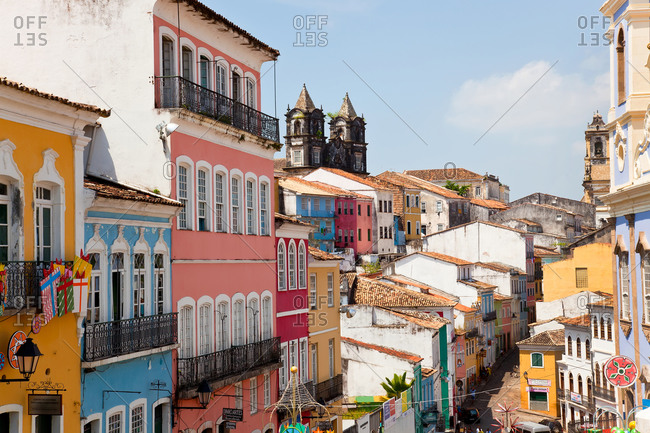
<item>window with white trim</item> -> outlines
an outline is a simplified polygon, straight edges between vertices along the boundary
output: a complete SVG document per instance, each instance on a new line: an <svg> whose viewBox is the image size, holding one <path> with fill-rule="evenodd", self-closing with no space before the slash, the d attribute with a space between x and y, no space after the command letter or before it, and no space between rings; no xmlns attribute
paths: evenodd
<svg viewBox="0 0 650 433"><path fill-rule="evenodd" d="M226 196L225 190L224 188L226 183L224 174L220 173L215 173L215 230L218 232L226 232L226 225L227 221L225 211L225 203L224 199Z"/></svg>
<svg viewBox="0 0 650 433"><path fill-rule="evenodd" d="M199 306L199 355L205 355L211 353L211 318L211 304L206 303Z"/></svg>
<svg viewBox="0 0 650 433"><path fill-rule="evenodd" d="M287 287L286 282L286 252L284 244L280 242L278 245L277 263L278 269L278 290L286 290Z"/></svg>
<svg viewBox="0 0 650 433"><path fill-rule="evenodd" d="M333 308L334 304L334 277L333 273L328 273L327 276L327 292L328 306Z"/></svg>
<svg viewBox="0 0 650 433"><path fill-rule="evenodd" d="M438 213L442 212L442 201L438 200L436 203L436 212L438 212Z"/></svg>
<svg viewBox="0 0 650 433"><path fill-rule="evenodd" d="M52 261L52 251L54 231L53 228L53 212L52 189L43 187L37 187L34 206L35 212L35 219L36 261Z"/></svg>
<svg viewBox="0 0 650 433"><path fill-rule="evenodd" d="M189 81L193 81L193 53L191 49L186 46L182 46L182 78Z"/></svg>
<svg viewBox="0 0 650 433"><path fill-rule="evenodd" d="M293 243L290 243L288 251L288 263L289 289L296 289L296 260L295 247Z"/></svg>
<svg viewBox="0 0 650 433"><path fill-rule="evenodd" d="M243 300L239 300L234 303L233 308L233 344L236 346L241 346L245 344L245 335L244 312L245 307Z"/></svg>
<svg viewBox="0 0 650 433"><path fill-rule="evenodd" d="M407 234L410 235L411 233L411 221L407 221Z"/></svg>
<svg viewBox="0 0 650 433"><path fill-rule="evenodd" d="M147 277L146 274L144 253L135 253L133 261L133 318L141 317L145 317L145 303L146 281Z"/></svg>
<svg viewBox="0 0 650 433"><path fill-rule="evenodd" d="M91 263L93 267L92 268L88 293L87 313L86 320L88 323L93 324L101 322L101 304L102 284L103 280L102 273L100 255L99 253L93 253L89 255L89 263Z"/></svg>
<svg viewBox="0 0 650 433"><path fill-rule="evenodd" d="M260 185L260 225L261 235L265 236L270 234L269 225L268 206L269 202L268 191L269 191L268 184L263 181Z"/></svg>
<svg viewBox="0 0 650 433"><path fill-rule="evenodd" d="M313 343L315 344L311 344L311 380L315 383L319 382L318 381L318 350L317 343Z"/></svg>
<svg viewBox="0 0 650 433"><path fill-rule="evenodd" d="M313 273L311 274L310 275L310 285L309 300L310 308L312 309L316 309L317 307L317 275Z"/></svg>
<svg viewBox="0 0 650 433"><path fill-rule="evenodd" d="M263 393L264 391L264 408L268 408L271 404L271 390L270 373L265 373L264 376Z"/></svg>
<svg viewBox="0 0 650 433"><path fill-rule="evenodd" d="M178 201L183 205L178 215L178 229L191 229L190 219L191 215L191 203L189 199L189 192L190 186L188 176L188 168L184 165L178 165L178 174L177 195Z"/></svg>
<svg viewBox="0 0 650 433"><path fill-rule="evenodd" d="M420 235L420 222L418 221L416 221L416 235Z"/></svg>
<svg viewBox="0 0 650 433"><path fill-rule="evenodd" d="M107 433L122 433L122 413L120 412L116 412L109 416L108 421L107 429Z"/></svg>
<svg viewBox="0 0 650 433"><path fill-rule="evenodd" d="M131 409L131 420L130 424L132 429L130 429L131 433L145 433L144 424L144 406L140 405Z"/></svg>
<svg viewBox="0 0 650 433"><path fill-rule="evenodd" d="M258 409L258 398L257 379L258 378L254 377L249 380L249 387L250 413L253 414L257 413Z"/></svg>
<svg viewBox="0 0 650 433"><path fill-rule="evenodd" d="M124 276L125 272L124 267L124 253L113 253L111 256L111 283L113 302L113 320L116 321L125 318L124 304L126 296L124 292Z"/></svg>
<svg viewBox="0 0 650 433"><path fill-rule="evenodd" d="M302 149L297 149L292 151L292 165L297 166L299 166L303 164L302 151Z"/></svg>
<svg viewBox="0 0 650 433"><path fill-rule="evenodd" d="M198 231L205 231L209 230L208 207L207 196L208 198L208 186L207 184L208 176L207 170L199 169L197 173L197 195Z"/></svg>
<svg viewBox="0 0 650 433"><path fill-rule="evenodd" d="M230 345L229 333L230 321L228 310L228 303L223 301L218 304L217 309L217 313L218 317L216 318L217 330L216 334L217 342L217 351L228 349Z"/></svg>
<svg viewBox="0 0 650 433"><path fill-rule="evenodd" d="M246 105L254 109L256 109L256 90L255 81L250 78L247 78L246 83L246 94L247 96Z"/></svg>
<svg viewBox="0 0 650 433"><path fill-rule="evenodd" d="M200 78L199 82L200 86L210 89L210 68L211 64L209 59L205 56L200 56L199 67Z"/></svg>
<svg viewBox="0 0 650 433"><path fill-rule="evenodd" d="M265 296L262 300L262 310L261 314L262 320L262 339L265 340L272 338L273 332L272 324L273 318L272 320L273 315L272 300L270 296Z"/></svg>
<svg viewBox="0 0 650 433"><path fill-rule="evenodd" d="M241 233L241 219L240 208L241 204L240 179L237 177L233 177L231 181L231 198L232 216L232 220L231 225L232 233Z"/></svg>
<svg viewBox="0 0 650 433"><path fill-rule="evenodd" d="M299 288L302 289L306 288L306 253L304 244L301 242L298 249L298 272Z"/></svg>
<svg viewBox="0 0 650 433"><path fill-rule="evenodd" d="M155 301L155 314L159 315L164 314L165 308L165 276L164 255L157 252L154 256L154 291Z"/></svg>
<svg viewBox="0 0 650 433"><path fill-rule="evenodd" d="M222 95L227 96L227 67L222 63L217 63L216 70L216 92Z"/></svg>
<svg viewBox="0 0 650 433"><path fill-rule="evenodd" d="M259 341L259 328L260 312L257 299L252 298L249 302L247 308L247 315L248 343L253 343Z"/></svg>
<svg viewBox="0 0 650 433"><path fill-rule="evenodd" d="M309 379L308 370L308 346L307 339L305 338L300 340L300 379L302 383L306 383Z"/></svg>
<svg viewBox="0 0 650 433"><path fill-rule="evenodd" d="M193 355L193 325L194 321L193 314L193 306L183 306L180 311L180 333L179 338L181 346L180 351L180 358L191 358Z"/></svg>
<svg viewBox="0 0 650 433"><path fill-rule="evenodd" d="M247 230L247 234L256 234L257 230L256 229L257 223L255 215L255 186L253 180L246 180L246 208Z"/></svg>
<svg viewBox="0 0 650 433"><path fill-rule="evenodd" d="M543 354L538 352L533 352L535 353L531 353L531 366L537 368L543 368L544 366L544 358Z"/></svg>
<svg viewBox="0 0 650 433"><path fill-rule="evenodd" d="M335 368L334 363L335 350L334 345L334 339L329 339L328 346L329 368L329 374L330 378L334 377Z"/></svg>
<svg viewBox="0 0 650 433"><path fill-rule="evenodd" d="M236 409L242 410L243 408L243 387L241 382L235 385L235 405Z"/></svg>
<svg viewBox="0 0 650 433"><path fill-rule="evenodd" d="M9 221L11 221L10 210L11 209L9 195L9 186L4 183L0 183L0 262L5 262L9 260L9 252L10 238L11 234L9 228Z"/></svg>
<svg viewBox="0 0 650 433"><path fill-rule="evenodd" d="M629 270L628 261L629 260L627 252L622 252L619 256L619 272L621 292L622 301L621 304L621 317L626 320L630 320L630 303L629 282L630 274Z"/></svg>
<svg viewBox="0 0 650 433"><path fill-rule="evenodd" d="M164 77L169 77L174 75L174 42L170 38L166 37L162 37L162 71L161 75Z"/></svg>
<svg viewBox="0 0 650 433"><path fill-rule="evenodd" d="M278 374L279 378L279 382L280 392L284 392L287 386L288 381L287 380L288 369L287 366L287 343L281 343L281 366Z"/></svg>

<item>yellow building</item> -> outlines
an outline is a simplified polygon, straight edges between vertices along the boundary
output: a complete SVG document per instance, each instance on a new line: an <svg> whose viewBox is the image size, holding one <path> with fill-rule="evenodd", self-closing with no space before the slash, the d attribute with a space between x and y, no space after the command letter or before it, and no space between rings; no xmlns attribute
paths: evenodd
<svg viewBox="0 0 650 433"><path fill-rule="evenodd" d="M541 332L534 336L516 343L519 348L519 355L521 402L521 408L554 417L560 417L560 408L557 398L558 372L556 363L561 360L564 349L564 329Z"/></svg>
<svg viewBox="0 0 650 433"><path fill-rule="evenodd" d="M613 271L611 265L612 249L610 243L593 243L575 248L571 257L543 265L543 298L545 302L553 301L574 294L584 291L600 291L612 294Z"/></svg>
<svg viewBox="0 0 650 433"><path fill-rule="evenodd" d="M0 316L0 343L5 362L0 374L3 379L14 380L23 377L11 365L5 351L16 332L32 338L42 354L34 373L27 382L12 382L0 385L0 431L21 432L80 432L80 350L77 330L78 314L70 313L54 318L38 332L36 327L31 335L33 320L40 305L39 283L43 276L43 268L53 260L72 261L83 244L82 190L83 186L83 151L89 140L84 133L84 127L95 124L100 116L107 117L109 112L90 105L76 103L26 87L5 79L0 79L0 264L5 265L7 287L5 310ZM43 407L32 406L32 412L41 412L38 416L28 414L28 388L37 388L33 394L45 394L47 386L62 387L62 410L60 415L47 414Z"/></svg>
<svg viewBox="0 0 650 433"><path fill-rule="evenodd" d="M326 405L330 413L330 419L334 431L338 433L342 432L342 408L343 398L340 345L341 346L339 310L340 306L339 273L339 265L342 258L309 246L309 289L310 308L309 315L309 362L310 378L314 388L316 400ZM315 427L318 421L327 421L327 418L315 418L310 421L311 427ZM319 417L314 411L311 416Z"/></svg>

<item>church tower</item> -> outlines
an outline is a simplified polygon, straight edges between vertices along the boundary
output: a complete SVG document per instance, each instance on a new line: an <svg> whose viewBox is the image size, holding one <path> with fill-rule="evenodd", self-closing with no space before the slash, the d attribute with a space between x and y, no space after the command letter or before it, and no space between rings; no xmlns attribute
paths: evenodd
<svg viewBox="0 0 650 433"><path fill-rule="evenodd" d="M584 169L584 178L583 182L584 194L582 201L596 205L596 222L599 227L603 219L605 219L609 216L607 208L601 200L601 196L609 193L610 183L610 175L609 156L608 152L609 134L601 115L597 112L585 131L585 143L586 149Z"/></svg>
<svg viewBox="0 0 650 433"><path fill-rule="evenodd" d="M309 171L322 165L323 153L325 145L324 126L324 115L321 109L316 108L304 84L294 109L288 109L286 116L286 129L287 133L285 137L286 153L286 164L284 170L297 174L301 172Z"/></svg>
<svg viewBox="0 0 650 433"><path fill-rule="evenodd" d="M363 117L358 117L346 92L341 108L338 113L336 113L330 122L330 139L328 143L323 165L329 167L338 168L350 172L360 174L367 174L366 152L367 144L365 141L365 122Z"/></svg>

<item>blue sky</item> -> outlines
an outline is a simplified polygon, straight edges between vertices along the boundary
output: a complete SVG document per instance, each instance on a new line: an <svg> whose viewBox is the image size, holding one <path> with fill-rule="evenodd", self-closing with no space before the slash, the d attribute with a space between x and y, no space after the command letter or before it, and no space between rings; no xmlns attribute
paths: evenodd
<svg viewBox="0 0 650 433"><path fill-rule="evenodd" d="M467 0L463 2L362 0L321 2L301 0L248 0L244 2L221 2L206 0L206 4L281 52L276 66L277 112L284 134L284 115L288 104L293 107L304 82L316 104L328 112L337 112L347 91L357 112L367 120L368 168L374 175L386 170L441 168L448 162L480 173L491 172L511 187L511 200L536 191L581 199L584 163L584 130L596 109L605 114L609 105L608 50L603 37L603 20L598 10L602 2L580 0L533 2ZM263 78L262 108L269 114L275 113L272 69ZM294 46L297 41L306 42L311 31L327 43L323 46ZM325 16L323 28L305 28L309 16ZM273 66L269 62L262 67L263 73Z"/></svg>

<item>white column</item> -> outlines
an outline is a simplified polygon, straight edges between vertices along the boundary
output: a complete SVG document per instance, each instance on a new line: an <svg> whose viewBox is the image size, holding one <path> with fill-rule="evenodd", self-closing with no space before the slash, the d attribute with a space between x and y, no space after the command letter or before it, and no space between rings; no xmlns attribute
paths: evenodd
<svg viewBox="0 0 650 433"><path fill-rule="evenodd" d="M75 204L74 215L75 229L74 237L75 241L74 246L74 251L76 255L84 246L84 220L85 213L84 198L84 178L85 172L83 160L83 152L85 148L90 141L90 137L75 134L71 136L74 153L74 190ZM78 133L83 134L83 129Z"/></svg>

